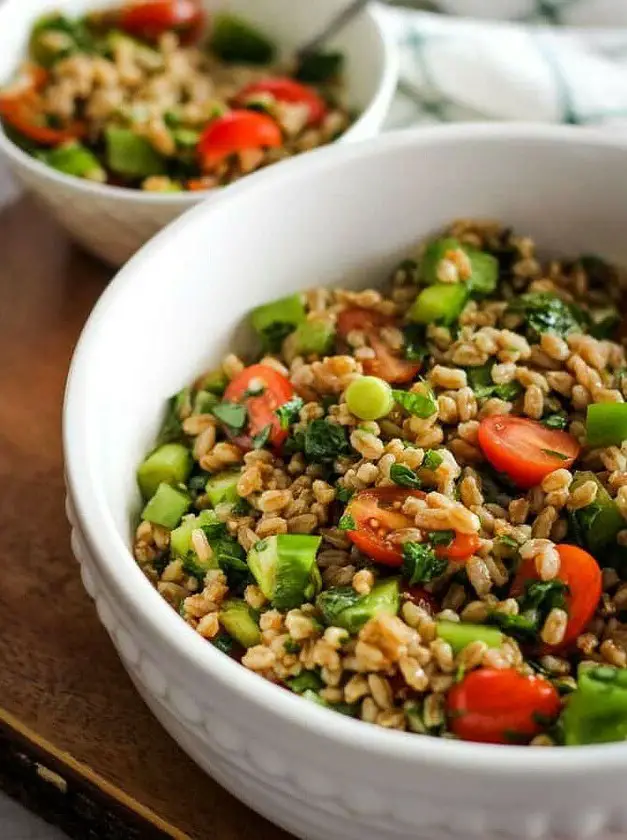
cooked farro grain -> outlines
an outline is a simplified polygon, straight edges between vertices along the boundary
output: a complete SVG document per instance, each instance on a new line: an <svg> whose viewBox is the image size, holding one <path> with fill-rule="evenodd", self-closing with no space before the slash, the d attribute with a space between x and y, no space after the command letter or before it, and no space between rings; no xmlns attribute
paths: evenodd
<svg viewBox="0 0 627 840"><path fill-rule="evenodd" d="M447 232L460 238L432 263L435 281L472 288L477 268L467 247L483 250L495 287L490 298L473 297L448 325L420 324L421 283L429 277L429 253L442 247L440 239L426 247L418 271L408 263L393 273L391 292L319 289L268 305L282 331L263 335L273 351L252 368L233 354L172 400L158 447L139 470L140 487L149 500L135 534L134 555L147 577L200 635L222 649L240 655L243 666L306 697L376 725L415 733L506 742L511 735L490 719L479 736L464 721L467 706L504 690L509 713L518 715L518 691L537 692L537 716L515 718L517 739L537 746L594 741L597 733L586 714L597 681L623 697L627 664L627 453L622 397L627 388L624 344L587 333L599 316L618 304L618 286L592 288L586 261L540 263L530 242L494 225L464 222ZM589 435L600 434L599 445L587 445ZM286 305L295 323L284 324ZM356 398L366 382L367 400ZM602 417L595 431L594 410Z"/></svg>

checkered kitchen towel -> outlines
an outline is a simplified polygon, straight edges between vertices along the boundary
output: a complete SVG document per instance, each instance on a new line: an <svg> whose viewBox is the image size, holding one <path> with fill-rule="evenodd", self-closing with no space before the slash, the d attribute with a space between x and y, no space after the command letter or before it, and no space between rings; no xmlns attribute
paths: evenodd
<svg viewBox="0 0 627 840"><path fill-rule="evenodd" d="M618 130L627 128L627 0L414 0L428 12L388 7L384 11L401 48L401 86L389 120L389 127L396 128L422 123L476 120L515 120L586 125L604 124Z"/></svg>

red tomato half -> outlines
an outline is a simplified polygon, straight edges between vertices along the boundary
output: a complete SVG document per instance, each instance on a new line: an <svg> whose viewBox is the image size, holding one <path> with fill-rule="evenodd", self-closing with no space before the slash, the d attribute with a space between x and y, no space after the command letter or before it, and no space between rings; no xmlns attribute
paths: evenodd
<svg viewBox="0 0 627 840"><path fill-rule="evenodd" d="M558 693L550 682L539 676L524 676L512 669L501 670L486 668L480 668L471 672L449 690L447 697L447 710L449 715L451 731L463 740L478 742L506 744L526 742L544 729L539 718L553 719L559 713L561 705Z"/></svg>
<svg viewBox="0 0 627 840"><path fill-rule="evenodd" d="M437 546L435 550L436 556L445 557L450 560L457 560L459 561L466 560L476 552L481 544L478 536L474 534L468 534L456 533L452 542L446 546Z"/></svg>
<svg viewBox="0 0 627 840"><path fill-rule="evenodd" d="M288 431L281 429L280 422L274 411L294 397L295 392L288 379L267 365L256 364L247 368L230 382L224 394L224 401L238 403L245 402L248 415L248 425L246 433L236 439L237 444L246 449L252 448L252 439L268 426L272 427L267 442L278 448L288 435ZM245 396L247 391L252 390L256 391L264 388L258 396Z"/></svg>
<svg viewBox="0 0 627 840"><path fill-rule="evenodd" d="M529 488L539 484L546 475L560 468L569 469L579 454L580 446L576 439L566 432L549 428L536 421L527 418L509 415L495 415L484 418L480 424L478 434L479 444L487 460L498 470L505 473L521 488Z"/></svg>
<svg viewBox="0 0 627 840"><path fill-rule="evenodd" d="M309 110L308 125L316 125L320 123L326 114L327 108L326 104L320 95L313 88L287 77L269 77L252 83L241 90L236 98L237 105L245 105L250 98L260 94L267 93L277 101L292 104L299 104L306 105Z"/></svg>
<svg viewBox="0 0 627 840"><path fill-rule="evenodd" d="M364 373L381 378L392 384L402 384L412 381L420 369L420 364L397 357L381 338L380 333L381 328L387 326L396 326L397 322L392 318L372 310L357 307L344 310L338 314L338 332L344 339L352 331L357 331L365 333L375 354L375 358L364 360L362 364Z"/></svg>
<svg viewBox="0 0 627 840"><path fill-rule="evenodd" d="M281 146L283 140L281 130L275 121L267 115L244 109L231 111L209 123L203 132L197 147L201 165L204 171L210 171L231 155L244 151Z"/></svg>
<svg viewBox="0 0 627 840"><path fill-rule="evenodd" d="M120 28L134 36L151 41L157 41L161 35L169 31L175 31L184 43L189 43L195 40L200 34L204 21L205 16L201 4L196 0L141 0L124 7L120 13L119 24Z"/></svg>
<svg viewBox="0 0 627 840"><path fill-rule="evenodd" d="M543 646L550 651L559 650L573 643L583 631L594 615L602 593L602 575L601 570L595 559L589 553L578 547L566 544L561 544L556 546L560 559L560 570L557 578L565 583L569 590L565 597L569 618L564 639L558 646ZM533 560L527 560L520 568L512 585L511 596L517 597L525 592L525 583L530 580L538 580L538 575Z"/></svg>
<svg viewBox="0 0 627 840"><path fill-rule="evenodd" d="M421 498L425 495L422 491L391 487L364 490L358 493L351 499L346 509L346 514L352 516L357 526L357 530L348 532L349 538L362 552L383 564L391 566L400 566L403 561L402 544L391 539L395 532L404 529L415 527L413 520L401 512L402 503L410 496Z"/></svg>

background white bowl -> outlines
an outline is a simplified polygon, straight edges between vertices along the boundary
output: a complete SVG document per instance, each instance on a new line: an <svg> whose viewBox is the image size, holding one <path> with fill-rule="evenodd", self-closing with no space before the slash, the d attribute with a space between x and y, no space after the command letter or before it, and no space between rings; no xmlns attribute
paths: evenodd
<svg viewBox="0 0 627 840"><path fill-rule="evenodd" d="M98 184L59 173L23 152L8 139L0 127L0 150L19 179L42 200L76 241L109 263L119 266L157 231L185 210L209 196L209 192L169 194L150 193ZM398 75L398 59L396 49L381 23L381 15L372 4L328 45L342 51L346 57L346 93L348 105L358 111L359 117L338 141L346 142L368 138L379 132L390 106ZM203 0L208 12L228 8L265 29L286 55L322 28L345 4L345 0ZM92 9L121 4L123 0L3 0L0 4L0 87L10 80L24 56L32 23L43 12L59 9L71 15L78 15Z"/></svg>
<svg viewBox="0 0 627 840"><path fill-rule="evenodd" d="M386 135L365 144L323 149L239 183L166 229L124 268L99 301L81 338L70 373L65 407L64 442L74 551L81 562L83 580L137 688L160 721L194 759L239 798L300 837L312 840L520 838L593 838L611 829L627 831L627 801L624 795L627 744L546 750L445 741L372 727L315 706L259 678L216 650L191 630L146 581L129 552L133 518L140 504L134 478L136 465L153 441L166 398L234 346L233 333L250 307L298 289L340 282L360 286L380 283L399 258L446 221L458 216L499 217L552 251L567 254L595 252L627 264L627 140L577 129L513 126L460 126Z"/></svg>

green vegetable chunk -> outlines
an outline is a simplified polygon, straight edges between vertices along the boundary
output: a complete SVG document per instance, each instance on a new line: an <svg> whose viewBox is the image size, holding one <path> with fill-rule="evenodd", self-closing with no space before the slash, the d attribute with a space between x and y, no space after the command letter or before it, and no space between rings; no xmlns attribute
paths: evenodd
<svg viewBox="0 0 627 840"><path fill-rule="evenodd" d="M332 326L328 321L320 319L304 321L297 326L290 339L291 346L291 350L298 355L306 356L312 354L322 356L330 352L333 346L335 336L335 332Z"/></svg>
<svg viewBox="0 0 627 840"><path fill-rule="evenodd" d="M29 44L29 55L38 64L48 69L58 61L80 50L89 52L93 46L91 37L82 19L73 20L57 12L50 12L37 19L32 29Z"/></svg>
<svg viewBox="0 0 627 840"><path fill-rule="evenodd" d="M193 462L192 456L189 450L181 444L175 443L169 443L161 446L146 458L139 467L137 475L138 484L143 495L146 500L155 494L160 484L164 483L173 484L185 483L191 471Z"/></svg>
<svg viewBox="0 0 627 840"><path fill-rule="evenodd" d="M203 376L199 384L200 388L218 396L222 396L228 384L229 380L221 369L217 369L209 372Z"/></svg>
<svg viewBox="0 0 627 840"><path fill-rule="evenodd" d="M403 575L411 585L428 582L442 575L448 566L448 559L437 556L429 544L413 542L406 542L403 546Z"/></svg>
<svg viewBox="0 0 627 840"><path fill-rule="evenodd" d="M213 53L225 62L237 62L253 64L270 64L274 58L276 50L275 45L264 34L241 18L231 14L223 13L215 16L213 28L209 42L209 46Z"/></svg>
<svg viewBox="0 0 627 840"><path fill-rule="evenodd" d="M443 456L436 450L426 450L421 467L431 471L436 471L443 461Z"/></svg>
<svg viewBox="0 0 627 840"><path fill-rule="evenodd" d="M296 73L296 78L300 81L311 84L323 84L334 80L339 77L342 71L344 60L343 54L339 52L311 52L302 57Z"/></svg>
<svg viewBox="0 0 627 840"><path fill-rule="evenodd" d="M531 292L514 299L509 307L509 311L524 315L528 333L534 337L546 332L554 333L563 337L570 333L582 330L582 315L577 309L564 302L561 298L548 292Z"/></svg>
<svg viewBox="0 0 627 840"><path fill-rule="evenodd" d="M389 384L376 376L362 376L352 381L347 388L345 396L349 411L357 417L366 421L374 420L384 417L390 412L394 405L393 392Z"/></svg>
<svg viewBox="0 0 627 840"><path fill-rule="evenodd" d="M466 278L460 278L460 282L467 287L469 291L482 295L490 294L496 289L499 271L498 260L491 254L464 246L455 238L448 237L433 241L426 248L420 266L420 279L431 286L439 282L438 268L440 263L452 252L460 251L469 259L471 271L470 276Z"/></svg>
<svg viewBox="0 0 627 840"><path fill-rule="evenodd" d="M392 393L394 401L410 414L425 419L431 417L438 409L438 405L433 391L427 387L421 392L413 392L394 389Z"/></svg>
<svg viewBox="0 0 627 840"><path fill-rule="evenodd" d="M316 554L322 537L296 534L282 534L259 541L249 552L247 559L250 570L266 598L278 609L292 609L313 598L321 587L320 575L316 561Z"/></svg>
<svg viewBox="0 0 627 840"><path fill-rule="evenodd" d="M161 483L152 497L142 511L142 519L169 529L176 528L182 517L189 507L191 502L187 494L174 488L166 483Z"/></svg>
<svg viewBox="0 0 627 840"><path fill-rule="evenodd" d="M390 467L390 477L393 482L399 486L414 489L420 489L422 485L421 481L417 476L414 470L404 465L395 463Z"/></svg>
<svg viewBox="0 0 627 840"><path fill-rule="evenodd" d="M207 414L212 413L212 409L218 404L219 400L217 396L209 391L205 390L201 390L196 393L194 400L193 409L193 414Z"/></svg>
<svg viewBox="0 0 627 840"><path fill-rule="evenodd" d="M462 311L468 298L469 292L466 284L459 283L455 284L442 284L438 283L425 288L419 293L408 314L409 320L420 324L441 323L446 325L454 323Z"/></svg>
<svg viewBox="0 0 627 840"><path fill-rule="evenodd" d="M614 542L619 531L625 527L625 522L615 502L610 496L595 474L587 471L575 473L570 490L574 491L586 481L594 481L597 486L597 494L594 502L587 506L570 513L570 523L574 538L579 544L588 549L596 556L601 549Z"/></svg>
<svg viewBox="0 0 627 840"><path fill-rule="evenodd" d="M245 649L261 643L261 636L258 622L252 610L245 601L238 599L229 599L223 603L218 615L219 622L230 635Z"/></svg>
<svg viewBox="0 0 627 840"><path fill-rule="evenodd" d="M294 692L298 694L302 694L307 691L317 692L324 687L324 683L316 671L303 671L299 676L287 681L288 687Z"/></svg>
<svg viewBox="0 0 627 840"><path fill-rule="evenodd" d="M302 298L298 293L271 302L255 308L250 315L251 325L261 338L264 346L271 350L279 350L283 340L299 325L305 321L305 308Z"/></svg>
<svg viewBox="0 0 627 840"><path fill-rule="evenodd" d="M306 457L310 460L316 462L332 461L339 456L350 452L350 447L344 426L330 423L320 417L307 425L304 435L303 446Z"/></svg>
<svg viewBox="0 0 627 840"><path fill-rule="evenodd" d="M106 173L98 159L88 148L77 142L73 141L59 146L50 150L39 153L38 157L49 166L63 173L74 176L102 182L106 181Z"/></svg>
<svg viewBox="0 0 627 840"><path fill-rule="evenodd" d="M234 503L238 500L237 488L237 484L241 475L240 471L225 471L214 475L207 481L206 488L206 493L211 503L214 507L222 503Z"/></svg>
<svg viewBox="0 0 627 840"><path fill-rule="evenodd" d="M561 716L565 743L569 746L627 740L627 670L605 666L580 669L577 690L569 697L567 705Z"/></svg>
<svg viewBox="0 0 627 840"><path fill-rule="evenodd" d="M588 406L586 420L587 442L590 446L603 447L615 445L620 446L627 438L627 403L596 403Z"/></svg>
<svg viewBox="0 0 627 840"><path fill-rule="evenodd" d="M172 531L170 535L170 550L173 557L182 559L185 558L192 549L191 544L191 539L192 531L198 528L205 526L217 525L219 521L214 511L203 510L197 516L191 515L185 517L179 526ZM213 568L217 567L217 563L214 563Z"/></svg>
<svg viewBox="0 0 627 840"><path fill-rule="evenodd" d="M504 640L504 636L497 628L483 625L459 622L439 621L435 623L438 637L449 643L455 655L472 642L479 641L483 642L491 648L498 648Z"/></svg>
<svg viewBox="0 0 627 840"><path fill-rule="evenodd" d="M167 405L165 416L160 429L157 441L158 446L168 443L184 441L185 436L182 429L181 413L184 409L188 413L191 408L191 394L190 389L186 387L169 399Z"/></svg>
<svg viewBox="0 0 627 840"><path fill-rule="evenodd" d="M397 579L390 578L375 584L370 593L360 596L350 587L342 587L322 591L315 602L322 615L326 624L343 628L352 634L356 633L366 622L380 614L397 615L400 605L399 585Z"/></svg>
<svg viewBox="0 0 627 840"><path fill-rule="evenodd" d="M165 173L165 160L154 148L147 139L134 133L133 130L111 126L105 130L106 153L108 167L115 173L130 178L144 178L155 175L161 175Z"/></svg>

